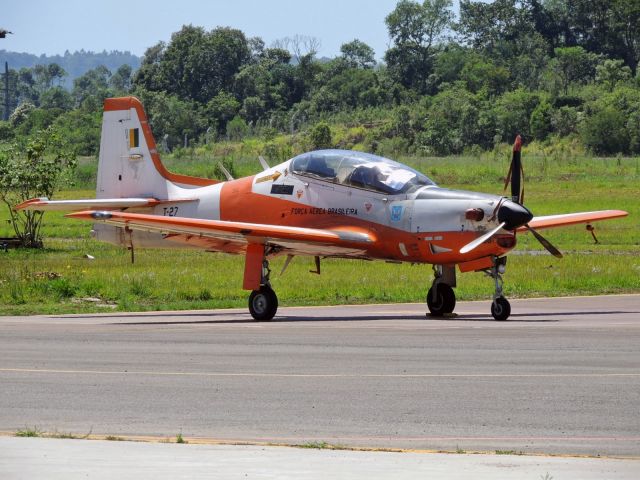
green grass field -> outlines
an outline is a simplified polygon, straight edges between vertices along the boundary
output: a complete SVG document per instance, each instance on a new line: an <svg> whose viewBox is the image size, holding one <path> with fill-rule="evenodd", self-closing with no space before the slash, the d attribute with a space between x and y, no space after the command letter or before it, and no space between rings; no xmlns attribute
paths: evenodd
<svg viewBox="0 0 640 480"><path fill-rule="evenodd" d="M131 264L129 251L96 242L89 238L90 224L63 218L60 212L47 213L44 229L45 248L38 251L16 250L0 253L0 314L14 314L152 310L161 309L196 309L246 306L248 292L241 290L243 258L188 250L137 250L135 264ZM545 230L544 235L565 253L565 259L559 260L543 252L539 244L528 234L519 235L519 245L509 259L505 281L506 297L549 296L640 292L640 171L638 158L581 158L552 154L529 154L525 150L526 204L536 215L605 209L625 209L631 214L627 218L594 224L600 243L596 245L584 226ZM285 275L279 275L283 259L272 262L272 282L282 305L306 305L383 302L423 302L432 277L430 265L399 265L376 262L337 260L323 260L321 276L307 272L313 267L311 258L295 258ZM480 158L458 157L432 159L398 158L426 173L442 186L497 193L502 193L502 178L508 168L508 153L483 153ZM490 299L493 289L491 280L480 273L458 275L458 300ZM174 171L190 174L213 171L213 166L201 159L169 159L166 164ZM96 161L84 160L82 188L64 191L56 198L79 198L94 195L87 187ZM257 160L251 155L234 158L237 173L248 174L259 171ZM0 237L13 235L6 221L8 214L3 208L0 212ZM83 257L87 254L94 256L94 261Z"/></svg>

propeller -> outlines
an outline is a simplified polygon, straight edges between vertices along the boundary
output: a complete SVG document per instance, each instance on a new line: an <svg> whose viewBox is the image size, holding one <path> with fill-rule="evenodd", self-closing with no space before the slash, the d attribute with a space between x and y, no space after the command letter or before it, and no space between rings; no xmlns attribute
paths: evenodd
<svg viewBox="0 0 640 480"><path fill-rule="evenodd" d="M481 236L472 241L467 244L460 249L460 253L464 254L471 251L481 244L488 240L492 237L500 230L505 226L505 222L502 222L494 229Z"/></svg>
<svg viewBox="0 0 640 480"><path fill-rule="evenodd" d="M524 177L521 159L521 152L522 140L520 135L517 135L513 147L512 159L507 177L505 179L505 191L510 182L511 184L511 201L507 200L500 203L497 208L497 216L500 223L497 227L465 245L460 249L460 253L468 253L491 238L502 229L513 230L524 225L549 253L558 258L562 258L562 253L545 238L532 227L528 223L533 217L530 211L523 205L524 195L524 189L522 181Z"/></svg>
<svg viewBox="0 0 640 480"><path fill-rule="evenodd" d="M534 229L527 224L525 226L543 246L546 250L554 256L558 258L563 258L562 253L545 238Z"/></svg>
<svg viewBox="0 0 640 480"><path fill-rule="evenodd" d="M504 191L511 182L511 200L516 203L522 205L524 198L524 187L521 188L522 180L524 176L521 160L521 149L522 143L521 136L517 134L514 144L512 154L512 160L509 169L509 171L505 179Z"/></svg>

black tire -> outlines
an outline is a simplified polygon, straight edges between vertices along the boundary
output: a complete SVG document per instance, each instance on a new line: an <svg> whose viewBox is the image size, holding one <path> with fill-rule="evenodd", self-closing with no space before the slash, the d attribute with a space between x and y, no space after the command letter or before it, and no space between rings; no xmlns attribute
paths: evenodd
<svg viewBox="0 0 640 480"><path fill-rule="evenodd" d="M452 313L455 308L456 301L455 294L452 287L443 283L436 284L436 297L434 301L433 287L430 288L427 295L427 305L430 313L434 316L440 316Z"/></svg>
<svg viewBox="0 0 640 480"><path fill-rule="evenodd" d="M511 311L510 304L506 298L501 296L496 299L492 303L491 308L491 312L494 319L498 321L502 321L507 320L510 315Z"/></svg>
<svg viewBox="0 0 640 480"><path fill-rule="evenodd" d="M269 321L275 316L278 306L278 300L274 291L269 286L263 286L258 290L252 291L248 302L249 310L253 318L258 321Z"/></svg>

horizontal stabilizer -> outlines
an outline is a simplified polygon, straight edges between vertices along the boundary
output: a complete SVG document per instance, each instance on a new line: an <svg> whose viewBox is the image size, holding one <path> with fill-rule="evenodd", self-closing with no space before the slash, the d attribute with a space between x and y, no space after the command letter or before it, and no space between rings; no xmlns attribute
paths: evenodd
<svg viewBox="0 0 640 480"><path fill-rule="evenodd" d="M45 197L28 200L14 207L17 210L56 211L77 211L90 209L91 210L117 210L131 208L135 208L154 207L161 204L177 203L182 202L193 201L193 199L159 200L152 198L127 198L93 199L63 200L52 201Z"/></svg>

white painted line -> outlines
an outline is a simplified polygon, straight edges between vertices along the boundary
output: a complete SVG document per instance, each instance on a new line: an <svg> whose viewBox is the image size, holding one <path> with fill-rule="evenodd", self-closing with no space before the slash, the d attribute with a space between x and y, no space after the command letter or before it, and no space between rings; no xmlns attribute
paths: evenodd
<svg viewBox="0 0 640 480"><path fill-rule="evenodd" d="M44 369L0 368L0 372L9 373L79 374L102 375L133 375L211 377L253 377L276 378L581 378L640 377L640 372L634 373L595 373L573 374L569 373L511 374L507 373L483 374L380 374L372 373L356 374L294 373L228 372L164 372L142 371L111 371L89 370Z"/></svg>

